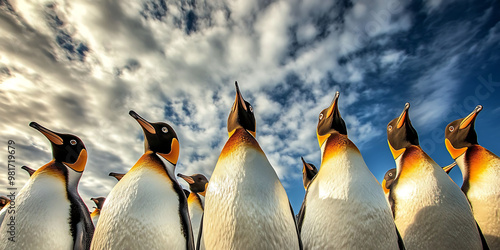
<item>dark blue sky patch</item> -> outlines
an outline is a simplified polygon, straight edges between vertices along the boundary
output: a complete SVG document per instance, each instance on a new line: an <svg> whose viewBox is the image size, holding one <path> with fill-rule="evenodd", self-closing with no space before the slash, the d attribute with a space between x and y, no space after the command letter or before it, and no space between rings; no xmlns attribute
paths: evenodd
<svg viewBox="0 0 500 250"><path fill-rule="evenodd" d="M188 10L185 16L186 30L186 34L190 34L197 31L197 17L194 11L192 10Z"/></svg>
<svg viewBox="0 0 500 250"><path fill-rule="evenodd" d="M167 6L165 0L149 0L151 1L143 2L143 10L140 11L140 14L146 19L151 19L161 21L167 16L167 12L168 12Z"/></svg>

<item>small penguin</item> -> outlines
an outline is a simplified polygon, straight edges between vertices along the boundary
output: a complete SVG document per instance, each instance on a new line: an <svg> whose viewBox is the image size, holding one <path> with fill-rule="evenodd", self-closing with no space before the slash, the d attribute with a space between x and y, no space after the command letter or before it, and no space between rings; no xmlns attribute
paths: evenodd
<svg viewBox="0 0 500 250"><path fill-rule="evenodd" d="M91 249L194 249L194 245L186 198L183 190L176 180L174 173L179 154L179 144L177 135L171 126L162 122L150 123L133 111L130 111L130 115L139 123L143 130L145 143L145 152L137 162L114 187L107 197L101 212L92 243Z"/></svg>
<svg viewBox="0 0 500 250"><path fill-rule="evenodd" d="M91 199L96 205L95 209L94 210L90 215L94 226L98 226L97 225L101 210L106 198L104 197L98 197L96 198L91 198Z"/></svg>
<svg viewBox="0 0 500 250"><path fill-rule="evenodd" d="M26 166L22 166L22 169L26 171L27 171L30 176L31 177L36 170L28 167Z"/></svg>
<svg viewBox="0 0 500 250"><path fill-rule="evenodd" d="M189 184L191 192L188 196L188 208L192 226L193 234L195 241L197 241L202 217L204 208L204 203L206 188L207 183L208 185L208 180L205 176L201 174L197 174L189 176L184 175L180 173L176 175L185 180Z"/></svg>
<svg viewBox="0 0 500 250"><path fill-rule="evenodd" d="M391 168L393 169L388 170L384 176L384 178L382 182L382 186L387 199L390 191L390 187L394 181L394 180L396 176L396 168ZM456 163L454 162L442 168L447 174L456 166Z"/></svg>
<svg viewBox="0 0 500 250"><path fill-rule="evenodd" d="M74 135L57 133L46 128L32 121L29 125L42 133L51 142L53 159L48 163L38 169L19 192L15 200L16 208L15 213L16 235L15 242L8 240L9 236L6 232L8 227L8 220L4 220L0 228L0 249L89 249L94 229L88 209L78 193L78 184L85 167L87 159L87 151L82 141Z"/></svg>
<svg viewBox="0 0 500 250"><path fill-rule="evenodd" d="M496 155L478 144L477 137L474 127L476 117L483 108L479 104L471 114L464 118L456 120L447 125L445 133L445 144L448 151L452 157L458 164L463 176L463 182L462 189L469 201L475 218L485 238L488 245L491 249L500 249L500 158Z"/></svg>
<svg viewBox="0 0 500 250"><path fill-rule="evenodd" d="M256 125L253 107L243 99L236 82L236 97L228 118L228 130L229 138L222 150L206 191L205 203L201 234L202 234L200 245L204 245L208 249L301 249L301 244L296 225L293 212L286 193L276 173L256 140Z"/></svg>
<svg viewBox="0 0 500 250"><path fill-rule="evenodd" d="M482 249L481 237L475 222L469 205L465 196L459 188L443 170L420 147L417 133L410 122L409 111L410 106L408 102L401 115L390 122L387 127L387 137L390 150L396 163L397 174L390 188L389 201L392 207L395 222L400 232L406 247L410 249Z"/></svg>
<svg viewBox="0 0 500 250"><path fill-rule="evenodd" d="M122 179L125 174L119 173L111 172L110 171L109 176L111 176L115 178L119 181Z"/></svg>
<svg viewBox="0 0 500 250"><path fill-rule="evenodd" d="M339 92L337 92L330 106L320 113L317 128L317 136L321 150L322 161L319 171L308 186L299 216L299 228L305 249L399 249L399 245L397 232L390 209L380 185L366 165L360 152L353 142L348 139L346 125L340 114L338 107Z"/></svg>
<svg viewBox="0 0 500 250"><path fill-rule="evenodd" d="M5 196L0 196L0 210L4 208L10 201L10 199Z"/></svg>
<svg viewBox="0 0 500 250"><path fill-rule="evenodd" d="M317 173L318 172L317 168L313 164L305 162L305 161L302 156L301 158L303 165L303 172L302 170L303 176L303 184L306 191L308 186Z"/></svg>

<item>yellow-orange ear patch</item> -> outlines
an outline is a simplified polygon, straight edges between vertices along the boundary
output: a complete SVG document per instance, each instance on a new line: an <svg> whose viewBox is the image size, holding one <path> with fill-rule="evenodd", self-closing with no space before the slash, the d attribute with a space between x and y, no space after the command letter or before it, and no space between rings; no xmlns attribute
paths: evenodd
<svg viewBox="0 0 500 250"><path fill-rule="evenodd" d="M168 154L158 153L160 155L173 164L177 164L179 154L180 150L180 146L178 141L175 137L174 139L173 137L171 145L171 150Z"/></svg>
<svg viewBox="0 0 500 250"><path fill-rule="evenodd" d="M87 153L86 149L82 149L78 158L76 162L72 164L70 164L65 162L65 164L74 170L78 172L80 172L84 171L86 165L87 159Z"/></svg>
<svg viewBox="0 0 500 250"><path fill-rule="evenodd" d="M390 148L390 150L392 154L394 159L396 159L402 154L405 152L406 148L404 148L397 150L393 148L389 141L388 140L388 144Z"/></svg>
<svg viewBox="0 0 500 250"><path fill-rule="evenodd" d="M453 146L449 140L449 139L446 138L445 140L445 144L448 151L454 160L455 159L456 159L461 155L467 151L467 147L465 147L457 149L454 147Z"/></svg>

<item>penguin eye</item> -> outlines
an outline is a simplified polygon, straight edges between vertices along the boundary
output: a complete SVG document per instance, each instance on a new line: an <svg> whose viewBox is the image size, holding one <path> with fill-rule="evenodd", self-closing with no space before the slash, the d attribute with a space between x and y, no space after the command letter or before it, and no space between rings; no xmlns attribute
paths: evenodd
<svg viewBox="0 0 500 250"><path fill-rule="evenodd" d="M168 132L168 128L166 127L162 127L162 129L161 129L163 133L167 133Z"/></svg>
<svg viewBox="0 0 500 250"><path fill-rule="evenodd" d="M392 125L388 125L388 128L387 126L388 131L392 131L393 128Z"/></svg>
<svg viewBox="0 0 500 250"><path fill-rule="evenodd" d="M250 112L254 113L253 112L253 108L250 104L249 106L248 104Z"/></svg>
<svg viewBox="0 0 500 250"><path fill-rule="evenodd" d="M449 126L449 131L452 132L454 131L454 126Z"/></svg>
<svg viewBox="0 0 500 250"><path fill-rule="evenodd" d="M319 116L319 120L322 120L323 116L323 113L320 113Z"/></svg>
<svg viewBox="0 0 500 250"><path fill-rule="evenodd" d="M393 175L393 173L389 173L389 176L392 177Z"/></svg>
<svg viewBox="0 0 500 250"><path fill-rule="evenodd" d="M76 145L77 144L76 140L72 139L71 141L70 139L70 144L72 145Z"/></svg>

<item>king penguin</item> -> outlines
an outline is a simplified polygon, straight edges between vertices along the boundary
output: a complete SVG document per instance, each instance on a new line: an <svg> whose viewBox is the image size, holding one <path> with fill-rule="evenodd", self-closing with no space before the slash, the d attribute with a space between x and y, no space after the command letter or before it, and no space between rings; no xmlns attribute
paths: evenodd
<svg viewBox="0 0 500 250"><path fill-rule="evenodd" d="M91 198L91 199L96 205L95 209L94 210L90 215L94 226L98 226L97 225L102 207L106 199L105 197L98 197L96 198Z"/></svg>
<svg viewBox="0 0 500 250"><path fill-rule="evenodd" d="M388 144L396 164L397 173L394 181L390 188L389 199L393 211L394 219L407 249L482 249L481 238L468 203L465 196L460 189L442 169L419 147L418 135L411 123L409 116L410 103L407 103L401 115L390 122L387 127Z"/></svg>
<svg viewBox="0 0 500 250"><path fill-rule="evenodd" d="M382 183L382 186L387 198L389 197L389 194L392 183L393 183L396 176L396 168L393 168L389 170L385 173ZM456 162L454 162L442 168L448 175L452 169L456 166Z"/></svg>
<svg viewBox="0 0 500 250"><path fill-rule="evenodd" d="M347 131L345 123L340 114L338 107L339 92L337 92L330 106L320 113L317 128L317 136L321 150L321 166L316 176L309 185L299 215L299 228L305 249L399 249L397 232L390 209L380 185L366 165L360 152L353 142L347 136Z"/></svg>
<svg viewBox="0 0 500 250"><path fill-rule="evenodd" d="M197 240L201 223L201 219L203 215L204 207L204 202L206 190L206 185L208 184L208 180L205 176L201 174L197 174L189 176L179 173L177 176L185 180L189 184L191 192L188 196L187 200L189 213L194 237L195 240Z"/></svg>
<svg viewBox="0 0 500 250"><path fill-rule="evenodd" d="M305 162L305 161L302 156L301 158L303 165L303 181L304 189L307 191L308 186L317 173L318 172L317 168L313 164Z"/></svg>
<svg viewBox="0 0 500 250"><path fill-rule="evenodd" d="M253 107L242 96L236 83L236 97L228 118L228 128L229 138L223 148L211 177L206 192L204 215L202 225L202 241L199 245L204 244L207 249L301 249L301 244L296 225L293 212L286 193L276 173L256 140L256 125Z"/></svg>
<svg viewBox="0 0 500 250"><path fill-rule="evenodd" d="M22 166L22 169L26 171L26 173L27 171L30 177L31 177L36 170L31 168L27 166Z"/></svg>
<svg viewBox="0 0 500 250"><path fill-rule="evenodd" d="M471 114L464 118L456 120L447 125L445 133L445 144L448 151L452 157L458 164L463 176L463 181L462 190L466 195L470 203L475 218L488 244L491 249L500 249L500 158L496 155L478 144L477 137L474 127L476 117L483 108L479 104Z"/></svg>
<svg viewBox="0 0 500 250"><path fill-rule="evenodd" d="M110 171L109 176L111 176L115 178L119 181L122 179L125 174L119 173L111 172Z"/></svg>
<svg viewBox="0 0 500 250"><path fill-rule="evenodd" d="M74 135L57 133L46 128L32 121L29 125L42 133L51 142L53 159L48 163L38 169L19 192L15 200L16 209L15 220L16 229L15 242L10 241L6 232L9 220L4 220L0 228L0 249L89 249L94 229L87 207L79 195L77 187L87 161L87 151L82 141Z"/></svg>
<svg viewBox="0 0 500 250"><path fill-rule="evenodd" d="M179 154L179 144L176 133L171 126L162 122L150 123L133 111L129 111L130 115L137 120L144 132L145 152L137 162L114 187L107 197L102 210L92 243L91 249L193 249L193 239L186 198L182 189L176 180L174 173Z"/></svg>

